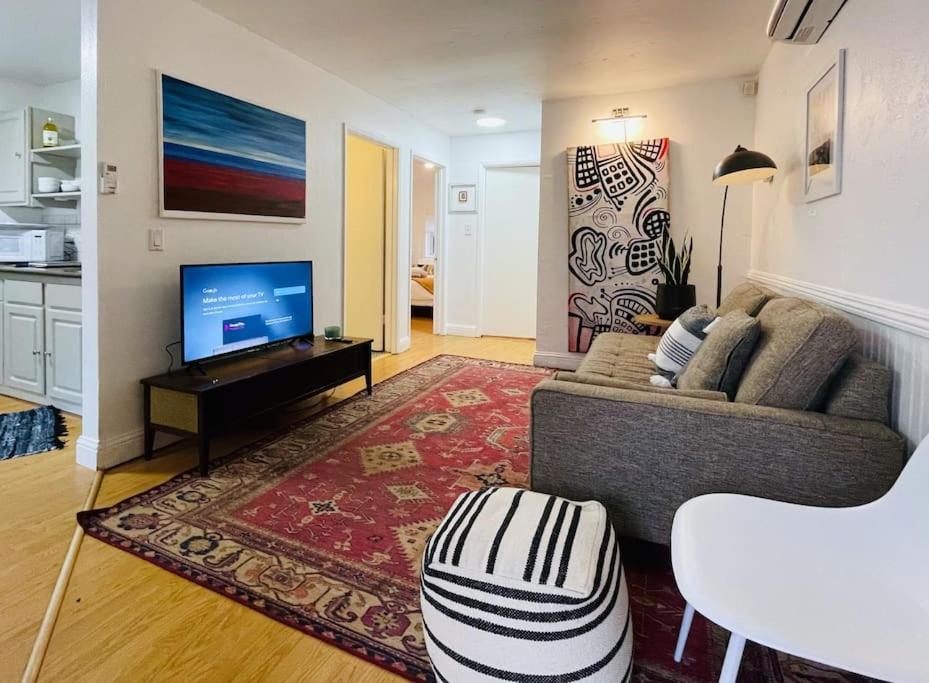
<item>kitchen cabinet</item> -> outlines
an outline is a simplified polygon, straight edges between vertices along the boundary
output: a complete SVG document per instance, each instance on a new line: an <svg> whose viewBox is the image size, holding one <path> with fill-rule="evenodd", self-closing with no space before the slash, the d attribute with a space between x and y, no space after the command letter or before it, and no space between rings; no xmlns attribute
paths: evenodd
<svg viewBox="0 0 929 683"><path fill-rule="evenodd" d="M0 206L61 206L64 200L67 206L75 206L81 192L44 194L38 192L36 178L46 176L73 180L79 173L80 145L73 143L75 119L71 116L34 107L24 108L0 113ZM58 125L62 147L42 148L42 127L49 117Z"/></svg>
<svg viewBox="0 0 929 683"><path fill-rule="evenodd" d="M82 330L80 292L80 284L62 284L12 278L3 278L2 320L3 380L0 392L37 403L50 404L71 412L80 413L82 400Z"/></svg>
<svg viewBox="0 0 929 683"><path fill-rule="evenodd" d="M0 113L0 205L26 205L30 198L29 173L27 109Z"/></svg>

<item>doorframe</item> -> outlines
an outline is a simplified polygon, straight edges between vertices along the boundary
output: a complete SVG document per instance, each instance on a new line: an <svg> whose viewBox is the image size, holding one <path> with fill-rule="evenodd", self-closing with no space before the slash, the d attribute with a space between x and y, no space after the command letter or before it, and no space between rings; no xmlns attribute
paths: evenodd
<svg viewBox="0 0 929 683"><path fill-rule="evenodd" d="M414 150L410 151L410 181L408 239L410 245L409 264L412 265L412 248L414 185L414 168L417 160L433 164L436 170L435 197L436 221L435 225L436 237L434 262L435 266L434 282L435 286L433 312L433 335L446 335L445 307L446 285L447 281L446 276L445 229L447 208L445 187L447 169L445 165L425 155L419 154ZM412 314L406 333L412 340ZM412 296L410 291L408 298L408 306L411 307Z"/></svg>
<svg viewBox="0 0 929 683"><path fill-rule="evenodd" d="M484 303L483 297L484 291L484 229L486 218L486 178L488 170L504 168L523 168L532 167L539 168L540 181L541 183L541 160L519 160L510 162L498 162L482 164L480 170L478 192L480 208L477 216L476 229L477 245L476 243L477 304L476 337L483 337Z"/></svg>
<svg viewBox="0 0 929 683"><path fill-rule="evenodd" d="M347 123L343 123L342 178L342 232L341 236L342 268L340 283L342 306L342 314L341 325L344 331L347 304L345 283L347 274L348 256L346 233L348 210L348 144L350 135L363 138L386 149L391 153L392 169L385 192L384 281L384 308L383 317L384 339L384 352L395 353L397 349L397 267L398 251L400 148L399 143L378 134L370 132Z"/></svg>

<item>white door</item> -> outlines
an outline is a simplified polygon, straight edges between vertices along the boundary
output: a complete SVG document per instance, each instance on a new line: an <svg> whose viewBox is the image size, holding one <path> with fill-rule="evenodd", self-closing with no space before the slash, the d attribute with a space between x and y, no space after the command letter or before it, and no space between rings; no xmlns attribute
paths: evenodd
<svg viewBox="0 0 929 683"><path fill-rule="evenodd" d="M19 110L0 113L0 204L23 204L27 202L27 173L28 155L26 141L26 110Z"/></svg>
<svg viewBox="0 0 929 683"><path fill-rule="evenodd" d="M482 232L482 285L481 334L486 335L512 337L535 338L536 332L538 233L539 225L539 167L521 167L487 168L485 179L484 217Z"/></svg>
<svg viewBox="0 0 929 683"><path fill-rule="evenodd" d="M43 308L35 306L5 303L3 316L4 320L5 359L6 386L41 396L45 393L44 375Z"/></svg>
<svg viewBox="0 0 929 683"><path fill-rule="evenodd" d="M57 406L65 402L69 407L80 408L82 400L82 336L81 313L47 308L45 318L45 348L46 394Z"/></svg>

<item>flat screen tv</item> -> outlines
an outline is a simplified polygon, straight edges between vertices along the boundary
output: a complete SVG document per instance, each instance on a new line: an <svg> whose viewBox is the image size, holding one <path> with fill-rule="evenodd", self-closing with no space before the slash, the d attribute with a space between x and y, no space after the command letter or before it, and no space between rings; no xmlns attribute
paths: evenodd
<svg viewBox="0 0 929 683"><path fill-rule="evenodd" d="M299 338L313 336L312 262L308 261L281 262L180 265L183 362L190 363L247 351Z"/></svg>

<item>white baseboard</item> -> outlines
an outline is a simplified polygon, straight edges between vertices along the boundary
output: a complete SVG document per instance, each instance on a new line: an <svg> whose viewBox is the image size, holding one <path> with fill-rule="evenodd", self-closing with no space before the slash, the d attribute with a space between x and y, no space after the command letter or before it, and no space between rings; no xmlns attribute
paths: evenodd
<svg viewBox="0 0 929 683"><path fill-rule="evenodd" d="M476 337L480 336L477 326L473 325L465 325L447 324L445 327L445 334L455 336Z"/></svg>
<svg viewBox="0 0 929 683"><path fill-rule="evenodd" d="M93 469L105 470L138 457L144 452L144 432L140 429L111 438L102 440L81 435L78 439L76 447L76 459L79 465Z"/></svg>
<svg viewBox="0 0 929 683"><path fill-rule="evenodd" d="M555 352L537 351L533 357L533 363L535 366L552 368L572 371L576 370L579 365L584 358L584 354L567 352Z"/></svg>

